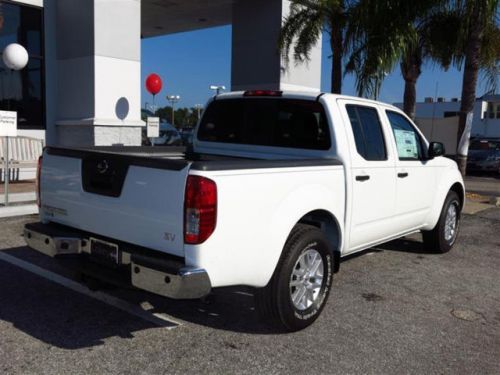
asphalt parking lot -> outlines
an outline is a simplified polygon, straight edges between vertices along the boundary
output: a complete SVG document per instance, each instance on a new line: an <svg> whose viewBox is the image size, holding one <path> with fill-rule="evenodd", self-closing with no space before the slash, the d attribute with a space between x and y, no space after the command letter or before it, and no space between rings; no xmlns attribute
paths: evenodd
<svg viewBox="0 0 500 375"><path fill-rule="evenodd" d="M208 373L221 374L225 373L394 374L499 374L500 367L500 209L492 208L471 216L465 215L457 245L450 253L443 255L428 254L417 236L392 242L358 256L343 260L340 271L334 279L334 288L322 316L314 325L303 331L291 334L278 333L256 318L250 289L238 288L216 291L213 299L206 301L173 301L132 290L107 289L96 293L80 289L71 282L73 275L56 262L25 248L21 232L25 222L37 220L33 217L0 219L0 373L58 373Z"/></svg>
<svg viewBox="0 0 500 375"><path fill-rule="evenodd" d="M472 193L480 194L486 196L496 196L500 197L500 175L496 174L476 174L474 175L467 175L465 178L466 191Z"/></svg>

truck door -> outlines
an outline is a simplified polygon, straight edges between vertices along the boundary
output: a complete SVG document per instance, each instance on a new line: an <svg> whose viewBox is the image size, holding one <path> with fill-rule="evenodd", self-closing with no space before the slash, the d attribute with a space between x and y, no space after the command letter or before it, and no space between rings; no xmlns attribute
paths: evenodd
<svg viewBox="0 0 500 375"><path fill-rule="evenodd" d="M386 238L394 233L392 222L395 209L396 186L395 167L393 148L388 147L390 138L389 129L382 127L381 114L377 106L365 102L340 100L340 107L346 128L346 132L350 145L351 168L345 173L348 180L350 215L347 219L350 224L349 251L354 251Z"/></svg>
<svg viewBox="0 0 500 375"><path fill-rule="evenodd" d="M436 173L437 171L432 160L426 160L427 146L422 137L414 125L402 114L392 110L386 109L385 114L390 124L395 142L397 155L396 162L396 172L397 176L396 191L396 211L395 226L400 231L405 231L416 229L424 224L433 203L437 177Z"/></svg>

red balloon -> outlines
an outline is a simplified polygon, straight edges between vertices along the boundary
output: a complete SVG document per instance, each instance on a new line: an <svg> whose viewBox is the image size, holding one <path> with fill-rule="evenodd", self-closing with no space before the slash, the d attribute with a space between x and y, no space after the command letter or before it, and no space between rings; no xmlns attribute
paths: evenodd
<svg viewBox="0 0 500 375"><path fill-rule="evenodd" d="M157 94L161 91L162 87L162 81L159 75L158 75L154 73L148 76L146 80L146 88L151 95L155 95Z"/></svg>

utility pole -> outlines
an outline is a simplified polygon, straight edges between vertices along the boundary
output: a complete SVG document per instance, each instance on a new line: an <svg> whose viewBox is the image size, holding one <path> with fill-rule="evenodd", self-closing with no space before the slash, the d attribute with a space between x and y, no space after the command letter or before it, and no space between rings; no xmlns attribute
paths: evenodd
<svg viewBox="0 0 500 375"><path fill-rule="evenodd" d="M195 108L197 109L197 120L199 121L201 117L201 110L203 107L203 105L201 104L195 104Z"/></svg>
<svg viewBox="0 0 500 375"><path fill-rule="evenodd" d="M433 102L433 108L431 126L431 133L430 140L432 141L433 138L434 128L435 115L436 105L439 87L439 83L440 82L436 81L435 90L435 94Z"/></svg>
<svg viewBox="0 0 500 375"><path fill-rule="evenodd" d="M176 127L175 126L175 104L180 101L180 96L178 95L167 95L167 97L166 98L169 103L171 103L172 109L172 114L171 118L172 126Z"/></svg>

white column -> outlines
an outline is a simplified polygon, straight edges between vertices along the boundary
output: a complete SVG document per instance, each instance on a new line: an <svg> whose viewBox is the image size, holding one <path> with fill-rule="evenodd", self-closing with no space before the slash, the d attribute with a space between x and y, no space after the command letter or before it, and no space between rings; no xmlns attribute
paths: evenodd
<svg viewBox="0 0 500 375"><path fill-rule="evenodd" d="M281 58L278 48L279 35L283 18L288 15L290 4L288 0L254 0L237 2L233 6L232 39L232 90L263 89L311 91L319 91L321 84L321 38L311 52L309 62L297 66L291 58L288 69Z"/></svg>
<svg viewBox="0 0 500 375"><path fill-rule="evenodd" d="M57 24L57 92L56 131L58 144L74 146L123 144L128 145L139 145L141 141L141 130L142 124L140 110L140 56L141 0L57 0L56 20Z"/></svg>

